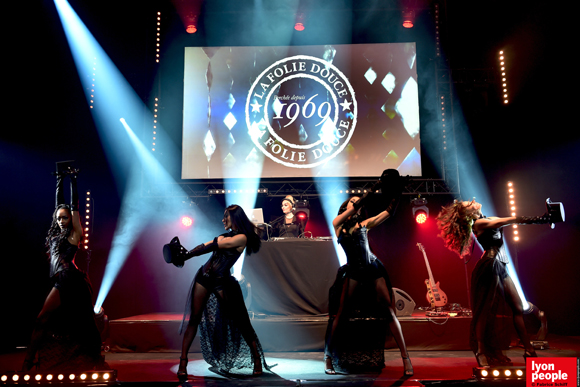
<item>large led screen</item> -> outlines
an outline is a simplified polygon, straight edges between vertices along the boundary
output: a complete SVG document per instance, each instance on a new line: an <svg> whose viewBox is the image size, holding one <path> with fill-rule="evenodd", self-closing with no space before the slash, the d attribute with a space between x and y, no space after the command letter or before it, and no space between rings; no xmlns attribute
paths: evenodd
<svg viewBox="0 0 580 387"><path fill-rule="evenodd" d="M276 47L186 47L185 54L182 159L182 179L208 179L259 177L271 178L330 177L359 177L378 176L385 168L397 168L402 175L421 176L416 48L414 43Z"/></svg>

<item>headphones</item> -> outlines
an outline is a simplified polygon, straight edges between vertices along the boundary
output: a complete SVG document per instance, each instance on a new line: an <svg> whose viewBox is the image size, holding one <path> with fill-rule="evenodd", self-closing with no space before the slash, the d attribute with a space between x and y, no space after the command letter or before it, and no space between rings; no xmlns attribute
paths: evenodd
<svg viewBox="0 0 580 387"><path fill-rule="evenodd" d="M296 210L295 209L295 205L294 201L292 197L284 197L286 198L282 199L281 204L285 203L284 202L284 201L288 201L291 205L292 207L292 211Z"/></svg>

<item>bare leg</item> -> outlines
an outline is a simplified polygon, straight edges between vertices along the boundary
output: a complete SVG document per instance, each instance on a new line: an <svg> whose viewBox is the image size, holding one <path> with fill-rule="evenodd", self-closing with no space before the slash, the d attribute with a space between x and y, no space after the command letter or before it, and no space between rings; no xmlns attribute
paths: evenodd
<svg viewBox="0 0 580 387"><path fill-rule="evenodd" d="M325 372L328 374L333 374L335 373L332 361L332 354L334 349L336 333L341 325L344 317L344 311L346 307L350 302L353 293L357 286L358 282L347 277L344 281L338 310L332 324L326 347L325 362Z"/></svg>
<svg viewBox="0 0 580 387"><path fill-rule="evenodd" d="M22 369L26 372L32 368L36 354L44 337L47 322L52 312L53 312L61 305L60 294L57 288L52 288L46 299L41 311L37 317L34 329L31 338L31 342L26 355Z"/></svg>
<svg viewBox="0 0 580 387"><path fill-rule="evenodd" d="M376 279L375 284L376 292L378 301L386 308L390 314L389 328L394 338L396 343L400 350L403 361L406 376L413 376L413 369L406 346L401 327L394 310L392 306L392 301L385 281L383 277Z"/></svg>
<svg viewBox="0 0 580 387"><path fill-rule="evenodd" d="M187 377L187 373L188 353L196 334L204 310L210 295L210 292L200 284L196 282L194 286L191 303L191 314L189 322L185 332L182 344L182 348L179 367L177 375L180 380L185 380Z"/></svg>

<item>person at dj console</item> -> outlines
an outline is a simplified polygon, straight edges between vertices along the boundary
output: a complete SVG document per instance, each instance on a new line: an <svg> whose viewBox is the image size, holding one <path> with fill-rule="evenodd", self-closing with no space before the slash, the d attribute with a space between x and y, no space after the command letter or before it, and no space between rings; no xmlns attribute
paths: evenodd
<svg viewBox="0 0 580 387"><path fill-rule="evenodd" d="M291 196L286 196L281 203L281 207L283 215L272 223L274 230L274 234L278 237L300 237L303 235L305 228L305 220L298 219L298 218L295 214L295 199Z"/></svg>

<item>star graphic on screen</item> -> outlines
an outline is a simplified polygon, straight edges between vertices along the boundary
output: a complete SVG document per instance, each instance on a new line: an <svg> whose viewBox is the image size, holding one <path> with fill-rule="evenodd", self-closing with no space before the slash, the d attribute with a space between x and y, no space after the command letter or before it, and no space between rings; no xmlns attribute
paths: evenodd
<svg viewBox="0 0 580 387"><path fill-rule="evenodd" d="M260 112L260 108L263 106L258 103L259 102L253 102L255 103L251 104L252 108L252 112L258 112L258 113Z"/></svg>
<svg viewBox="0 0 580 387"><path fill-rule="evenodd" d="M350 106L352 103L347 101L345 98L344 102L340 103L341 107L342 105L343 111L348 110L350 110Z"/></svg>

